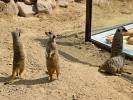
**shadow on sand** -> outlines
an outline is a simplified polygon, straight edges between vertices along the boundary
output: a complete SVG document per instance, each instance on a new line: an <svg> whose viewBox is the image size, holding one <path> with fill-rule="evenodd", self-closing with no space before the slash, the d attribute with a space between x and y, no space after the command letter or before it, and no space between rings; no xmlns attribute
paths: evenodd
<svg viewBox="0 0 133 100"><path fill-rule="evenodd" d="M53 81L49 81L48 77L44 77L44 78L35 79L31 80L25 79L15 79L13 83L11 84L16 85L35 85L40 84L49 83ZM0 77L0 82L3 82L4 84L8 81L9 81L10 78L8 77Z"/></svg>
<svg viewBox="0 0 133 100"><path fill-rule="evenodd" d="M91 65L89 63L82 61L75 57L61 50L58 50L60 55L67 59L69 61L76 62L84 64L88 64ZM66 42L60 41L62 42L58 41L57 43L58 45L67 46L74 46L74 43L70 42ZM35 40L40 42L43 47L46 47L46 39L35 39Z"/></svg>

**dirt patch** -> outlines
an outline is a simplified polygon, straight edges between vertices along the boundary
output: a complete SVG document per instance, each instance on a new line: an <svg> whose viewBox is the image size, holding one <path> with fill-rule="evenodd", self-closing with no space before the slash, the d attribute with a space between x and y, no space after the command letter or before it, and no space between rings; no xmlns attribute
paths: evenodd
<svg viewBox="0 0 133 100"><path fill-rule="evenodd" d="M97 66L101 64L110 57L110 53L97 47L90 43L86 44L84 42L84 28L85 18L84 20L85 12L85 5L82 3L71 3L67 9L63 9L57 8L52 15L46 15L42 14L27 18L11 16L9 17L5 16L1 16L0 21L0 50L1 48L0 57L0 89L1 87L0 94L0 98L3 100L12 100L10 99L16 100L20 99L21 100L30 100L28 99L37 100L44 100L42 99L51 100L70 100L74 98L81 100L111 100L109 99L116 100L133 100L133 84L119 77L115 76L106 76L102 74L97 71L98 70ZM26 56L26 67L22 77L23 77L23 80L19 80L12 85L3 85L3 84L11 74L12 70L12 59L13 55L12 44L11 32L17 28L22 28L22 39ZM45 60L45 31L52 30L57 35L57 43L59 51L60 56L61 72L59 79L49 83L48 77L45 73L46 69ZM126 63L129 68L131 68L133 64L131 61L127 60Z"/></svg>

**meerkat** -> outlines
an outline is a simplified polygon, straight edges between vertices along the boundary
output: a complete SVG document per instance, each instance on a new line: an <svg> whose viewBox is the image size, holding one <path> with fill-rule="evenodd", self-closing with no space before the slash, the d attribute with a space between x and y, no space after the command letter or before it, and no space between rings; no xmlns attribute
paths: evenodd
<svg viewBox="0 0 133 100"><path fill-rule="evenodd" d="M13 65L12 74L10 79L11 80L7 82L4 84L8 84L13 82L13 79L14 81L16 77L17 77L21 78L21 74L23 73L25 65L25 56L22 43L20 37L20 30L19 29L15 30L17 31L11 32L13 41L13 50L14 54L13 59Z"/></svg>
<svg viewBox="0 0 133 100"><path fill-rule="evenodd" d="M51 32L45 32L45 33L48 37L46 45L46 65L48 72L46 72L49 76L50 77L50 81L54 80L53 79L53 75L55 71L56 73L57 79L58 79L60 71L59 60L59 56L58 51L56 45L56 41L55 40L56 36Z"/></svg>
<svg viewBox="0 0 133 100"><path fill-rule="evenodd" d="M102 72L103 72L114 75L120 75L121 73L125 73L132 74L130 72L126 72L124 69L125 61L125 54L121 54L115 57L113 57L104 62L104 64L100 66L99 67L99 71Z"/></svg>
<svg viewBox="0 0 133 100"><path fill-rule="evenodd" d="M111 57L113 57L117 56L121 54L123 50L123 33L128 31L125 29L126 28L122 26L118 28L115 33L113 39L111 49Z"/></svg>

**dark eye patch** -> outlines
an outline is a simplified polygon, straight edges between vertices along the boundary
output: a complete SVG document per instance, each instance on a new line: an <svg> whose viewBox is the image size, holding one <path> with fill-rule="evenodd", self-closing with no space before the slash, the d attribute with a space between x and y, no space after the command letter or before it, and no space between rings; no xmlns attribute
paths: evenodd
<svg viewBox="0 0 133 100"><path fill-rule="evenodd" d="M53 34L53 38L56 38L55 34L54 36Z"/></svg>
<svg viewBox="0 0 133 100"><path fill-rule="evenodd" d="M127 29L123 26L121 26L122 33L123 32L127 32Z"/></svg>
<svg viewBox="0 0 133 100"><path fill-rule="evenodd" d="M50 36L52 33L53 32L49 32Z"/></svg>
<svg viewBox="0 0 133 100"><path fill-rule="evenodd" d="M19 38L20 36L20 31L19 33Z"/></svg>

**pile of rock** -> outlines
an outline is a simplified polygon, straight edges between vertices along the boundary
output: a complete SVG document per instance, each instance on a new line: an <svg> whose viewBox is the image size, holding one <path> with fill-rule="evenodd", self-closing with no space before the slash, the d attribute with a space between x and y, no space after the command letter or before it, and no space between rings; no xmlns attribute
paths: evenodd
<svg viewBox="0 0 133 100"><path fill-rule="evenodd" d="M15 4L14 0L1 0L0 3L0 14L14 15L18 15L19 10L18 9L17 5Z"/></svg>
<svg viewBox="0 0 133 100"><path fill-rule="evenodd" d="M53 0L1 0L0 3L0 14L15 15L17 15L25 17L34 15L38 13L44 13L51 14L53 10L54 9L55 9L57 5L60 7L67 8L68 6L68 2L70 1L66 0L55 0L57 1Z"/></svg>

